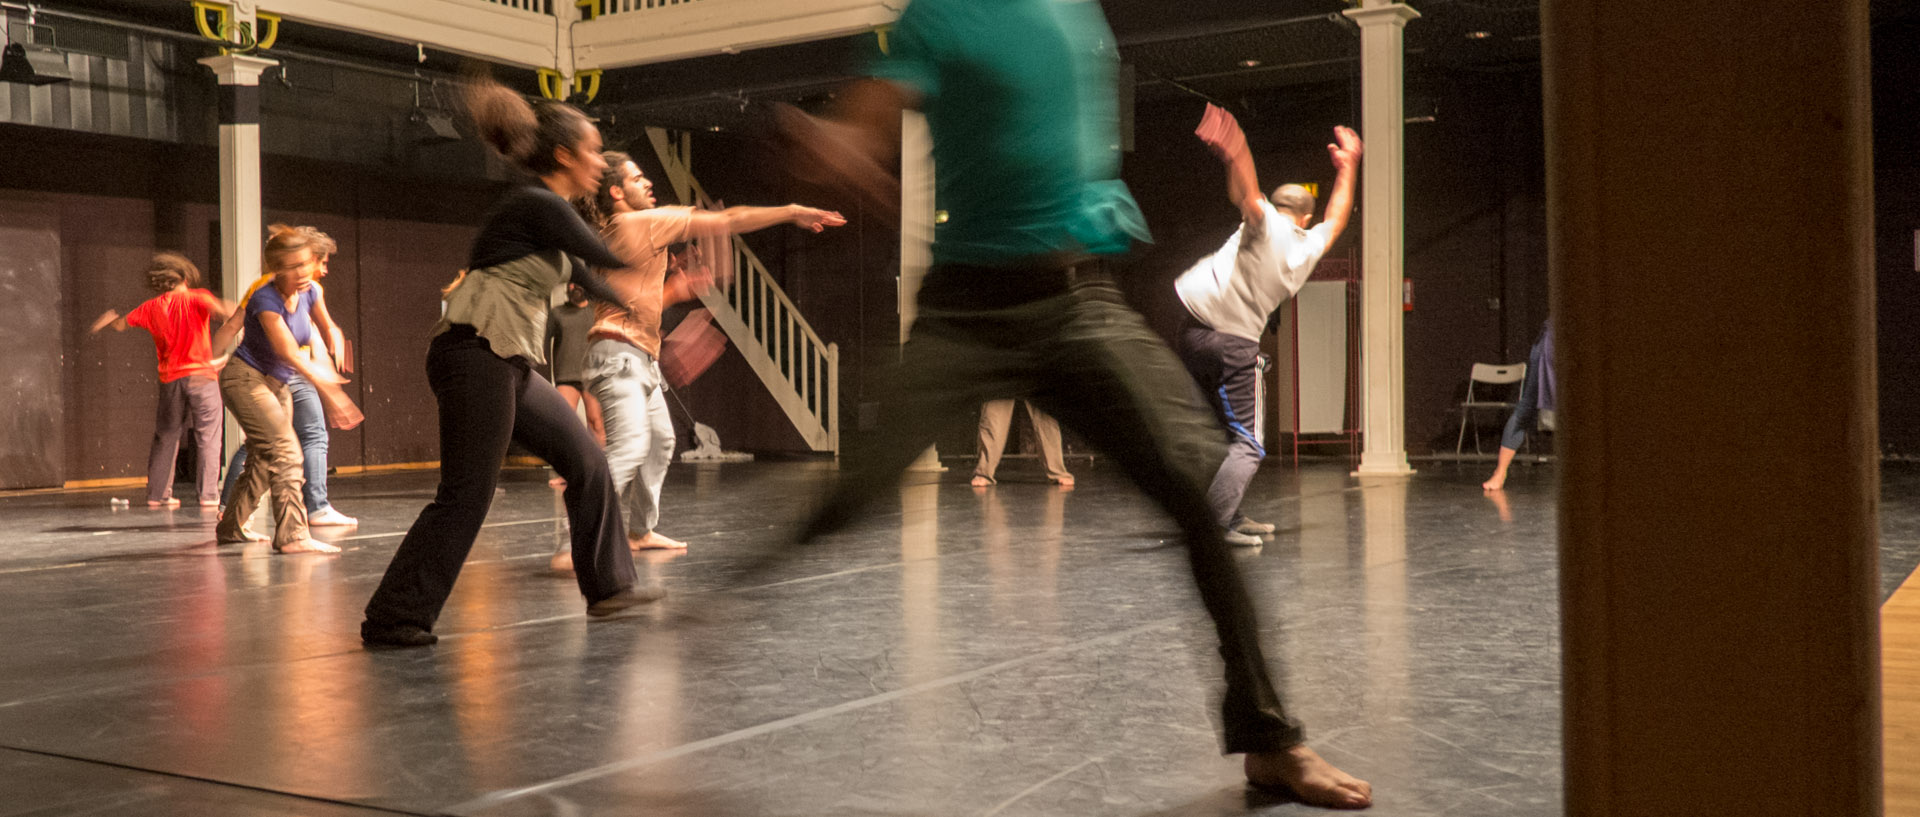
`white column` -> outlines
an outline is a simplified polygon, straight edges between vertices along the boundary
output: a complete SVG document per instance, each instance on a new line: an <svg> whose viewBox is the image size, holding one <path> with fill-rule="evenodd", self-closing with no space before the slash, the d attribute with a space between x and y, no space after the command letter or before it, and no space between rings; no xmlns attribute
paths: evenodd
<svg viewBox="0 0 1920 817"><path fill-rule="evenodd" d="M1361 210L1362 329L1361 370L1364 451L1357 475L1364 477L1411 475L1405 452L1404 349L1402 302L1404 248L1403 167L1403 30L1406 23L1420 14L1405 4L1366 0L1363 7L1342 12L1361 28L1362 92L1361 135L1365 143L1358 206Z"/></svg>
<svg viewBox="0 0 1920 817"><path fill-rule="evenodd" d="M219 107L219 141L222 298L237 302L260 273L261 248L264 237L261 212L259 117L259 75L277 61L244 55L225 55L198 60L214 71L220 84ZM230 415L227 421L225 455L230 458L243 437ZM226 350L214 350L216 356Z"/></svg>
<svg viewBox="0 0 1920 817"><path fill-rule="evenodd" d="M935 185L935 169L932 157L932 137L924 115L916 111L903 111L901 134L901 192L900 269L898 285L901 342L905 344L917 313L916 302L918 290L931 265L931 249L936 218ZM915 471L945 471L940 464L936 447L930 447L908 470Z"/></svg>

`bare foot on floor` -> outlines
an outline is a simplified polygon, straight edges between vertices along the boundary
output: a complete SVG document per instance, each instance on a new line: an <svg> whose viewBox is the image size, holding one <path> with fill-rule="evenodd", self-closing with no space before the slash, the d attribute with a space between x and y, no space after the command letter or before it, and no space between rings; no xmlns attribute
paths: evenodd
<svg viewBox="0 0 1920 817"><path fill-rule="evenodd" d="M1371 806L1371 785L1335 767L1305 745L1298 745L1286 750L1261 753L1248 753L1245 758L1245 772L1249 782L1257 786L1286 789L1305 804L1338 809L1363 809Z"/></svg>
<svg viewBox="0 0 1920 817"><path fill-rule="evenodd" d="M297 540L275 547L275 552L282 554L315 553L328 554L336 554L341 552L340 547L324 542L308 538Z"/></svg>
<svg viewBox="0 0 1920 817"><path fill-rule="evenodd" d="M993 485L994 481L987 477L977 475L971 478L970 485L973 487L989 487Z"/></svg>
<svg viewBox="0 0 1920 817"><path fill-rule="evenodd" d="M1075 477L1068 475L1053 480L1061 489L1072 489L1075 485Z"/></svg>
<svg viewBox="0 0 1920 817"><path fill-rule="evenodd" d="M1484 491L1491 492L1499 491L1503 490L1506 474L1503 472L1498 472L1485 482L1484 481L1482 486Z"/></svg>
<svg viewBox="0 0 1920 817"><path fill-rule="evenodd" d="M573 560L570 551L560 551L552 556L549 563L550 567L554 572L561 573L570 573L574 572Z"/></svg>
<svg viewBox="0 0 1920 817"><path fill-rule="evenodd" d="M152 508L171 508L178 507L182 504L178 498L170 498L163 501L147 501L147 507Z"/></svg>
<svg viewBox="0 0 1920 817"><path fill-rule="evenodd" d="M565 479L557 476L549 479L548 484L551 487L560 488L564 488L567 484Z"/></svg>
<svg viewBox="0 0 1920 817"><path fill-rule="evenodd" d="M644 550L684 550L688 547L687 543L670 538L653 531L641 537L629 537L630 549L637 551Z"/></svg>

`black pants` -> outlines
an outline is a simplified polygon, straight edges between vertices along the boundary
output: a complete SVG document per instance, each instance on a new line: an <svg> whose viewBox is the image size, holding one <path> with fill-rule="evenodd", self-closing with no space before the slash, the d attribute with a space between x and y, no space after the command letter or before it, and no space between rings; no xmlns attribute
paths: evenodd
<svg viewBox="0 0 1920 817"><path fill-rule="evenodd" d="M1218 635L1225 664L1224 743L1227 753L1281 750L1302 741L1301 725L1287 716L1269 678L1260 645L1254 608L1204 493L1223 457L1221 429L1174 354L1123 301L1110 282L1080 279L1071 268L985 269L945 266L932 270L919 293L919 316L906 343L897 377L882 399L878 430L850 455L846 469L826 503L802 531L802 542L851 524L865 505L896 484L903 470L943 432L971 423L979 406L990 399L1026 397L1119 463L1130 478L1178 522L1185 534L1191 571Z"/></svg>
<svg viewBox="0 0 1920 817"><path fill-rule="evenodd" d="M615 595L637 581L604 453L558 391L520 358L502 359L469 326L459 325L433 339L427 358L427 375L438 404L441 461L438 491L405 536L365 612L369 626L415 625L431 631L487 514L510 442L517 442L552 466L567 483L563 496L571 527L572 550L579 587L590 603Z"/></svg>
<svg viewBox="0 0 1920 817"><path fill-rule="evenodd" d="M1178 355L1227 429L1227 454L1206 492L1216 520L1223 528L1233 529L1245 518L1239 511L1245 492L1266 453L1253 430L1257 428L1256 405L1258 342L1216 331L1189 317L1177 340Z"/></svg>

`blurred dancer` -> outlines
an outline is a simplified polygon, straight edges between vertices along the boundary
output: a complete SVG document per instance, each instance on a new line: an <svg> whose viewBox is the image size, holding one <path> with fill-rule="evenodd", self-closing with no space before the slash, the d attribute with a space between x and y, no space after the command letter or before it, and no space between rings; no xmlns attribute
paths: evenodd
<svg viewBox="0 0 1920 817"><path fill-rule="evenodd" d="M913 0L891 31L891 54L875 66L879 79L848 88L839 96L839 122L820 122L788 109L781 123L798 168L865 196L877 209L899 200L890 172L904 107L923 108L933 137L938 206L950 216L936 227L931 268L918 294L919 316L903 349L897 382L881 402L879 427L799 537L802 543L852 524L866 505L895 486L901 473L941 432L962 426L986 400L1026 396L1109 455L1182 527L1198 591L1217 628L1226 669L1223 723L1227 753L1245 753L1246 775L1257 784L1283 786L1308 803L1352 809L1370 805L1370 786L1332 766L1303 744L1302 727L1284 712L1262 656L1253 606L1204 493L1224 454L1219 427L1176 357L1089 262L1096 255L1121 252L1146 231L1137 206L1118 176L1117 47L1096 2L1083 0Z"/></svg>
<svg viewBox="0 0 1920 817"><path fill-rule="evenodd" d="M1550 318L1530 350L1528 368L1523 379L1519 397L1505 425L1495 472L1483 484L1483 490L1489 492L1502 492L1511 465L1520 447L1525 444L1528 434L1536 430L1541 411L1553 411L1555 406L1555 397L1553 361L1553 328Z"/></svg>
<svg viewBox="0 0 1920 817"><path fill-rule="evenodd" d="M419 647L437 642L432 630L487 515L508 446L515 441L550 464L564 480L573 562L589 616L604 616L660 597L639 587L604 452L564 398L535 368L545 360L547 315L553 288L571 279L600 301L620 300L587 265L619 269L629 262L609 250L567 202L596 192L605 169L599 131L580 111L562 103L528 101L490 80L470 85L468 103L478 129L490 147L538 179L509 191L486 216L471 249L466 273L450 288L427 355L426 372L438 405L441 458L440 481L434 500L421 513L404 538L366 610L361 637L369 647Z"/></svg>
<svg viewBox="0 0 1920 817"><path fill-rule="evenodd" d="M91 331L96 333L110 325L119 332L131 325L151 333L158 361L159 389L154 432L149 451L147 505L151 508L179 506L172 492L180 438L190 427L195 436L197 502L211 506L218 501L217 487L221 445L222 404L217 377L219 365L211 358L210 319L227 320L234 308L205 289L197 288L202 276L194 264L179 253L165 252L154 255L145 273L148 285L158 294L122 317L111 309L94 322Z"/></svg>
<svg viewBox="0 0 1920 817"><path fill-rule="evenodd" d="M1301 290L1322 256L1348 225L1362 144L1352 129L1335 127L1335 142L1327 146L1337 173L1323 223L1308 229L1315 210L1315 197L1301 185L1285 185L1264 196L1243 131L1231 115L1210 103L1197 134L1226 166L1228 197L1241 212L1241 225L1220 249L1203 258L1176 280L1175 289L1188 314L1176 343L1181 358L1229 431L1228 452L1207 493L1225 540L1236 546L1259 546L1275 526L1246 518L1240 511L1241 501L1265 454L1255 434L1258 343L1272 313Z"/></svg>
<svg viewBox="0 0 1920 817"><path fill-rule="evenodd" d="M666 384L660 363L663 308L693 299L713 285L712 264L692 263L670 278L671 246L696 239L702 255L731 254L731 235L789 224L817 233L846 223L841 214L795 204L778 207L731 207L712 212L685 206L657 206L652 183L627 154L611 150L603 154L607 169L586 209L616 253L632 262L623 268L599 270L620 298L620 306L598 306L584 371L590 391L599 400L606 431L606 451L617 495L626 501L629 544L634 549L683 550L687 544L658 532L660 496L677 441L665 396ZM570 568L569 553L555 553L550 563L556 571Z"/></svg>
<svg viewBox="0 0 1920 817"><path fill-rule="evenodd" d="M981 406L979 419L976 468L970 484L975 487L987 487L995 484L997 470L1010 434L1012 418L1016 402L1024 405L1032 422L1049 480L1065 488L1073 488L1076 479L1065 469L1062 439L1058 421L1038 409L1029 401L1004 399L989 401Z"/></svg>

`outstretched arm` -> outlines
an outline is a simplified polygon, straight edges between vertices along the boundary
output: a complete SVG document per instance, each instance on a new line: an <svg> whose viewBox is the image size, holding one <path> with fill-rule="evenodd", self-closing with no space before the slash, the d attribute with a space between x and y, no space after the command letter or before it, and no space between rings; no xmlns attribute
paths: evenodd
<svg viewBox="0 0 1920 817"><path fill-rule="evenodd" d="M816 233L821 232L827 227L844 225L847 221L840 213L793 204L780 207L763 207L745 206L731 207L718 211L694 211L691 220L691 229L696 232L719 230L735 234L752 232L782 224L791 224Z"/></svg>
<svg viewBox="0 0 1920 817"><path fill-rule="evenodd" d="M1215 154L1226 167L1228 197L1241 212L1243 220L1257 230L1264 226L1265 210L1259 205L1264 197L1257 178L1257 171L1246 142L1244 133L1234 117L1222 108L1209 103L1196 134Z"/></svg>
<svg viewBox="0 0 1920 817"><path fill-rule="evenodd" d="M110 325L115 331L125 331L128 326L123 316L115 310L109 309L101 314L91 325L89 330L90 334L96 334Z"/></svg>
<svg viewBox="0 0 1920 817"><path fill-rule="evenodd" d="M1337 176L1325 210L1323 222L1329 227L1328 244L1332 244L1346 228L1352 208L1359 161L1363 151L1363 145L1356 132L1346 126L1338 126L1334 129L1335 143L1327 145L1331 159L1337 170Z"/></svg>
<svg viewBox="0 0 1920 817"><path fill-rule="evenodd" d="M789 164L788 171L803 181L826 185L858 197L862 203L884 217L897 220L899 204L899 183L893 172L898 160L902 111L920 104L917 94L907 87L887 80L869 79L854 82L839 91L837 104L829 118L815 118L787 105L775 111L776 124Z"/></svg>

